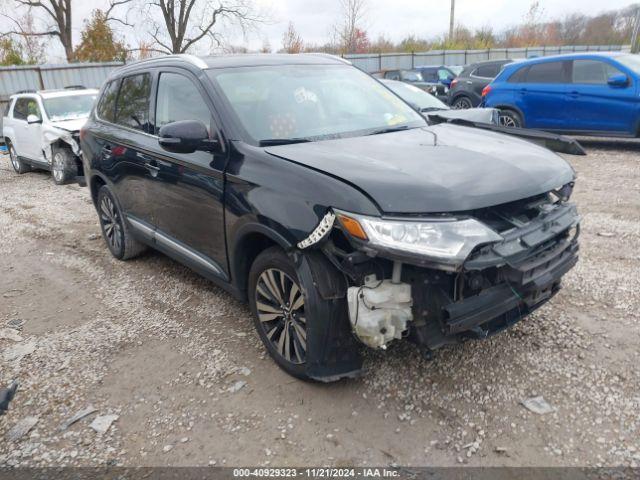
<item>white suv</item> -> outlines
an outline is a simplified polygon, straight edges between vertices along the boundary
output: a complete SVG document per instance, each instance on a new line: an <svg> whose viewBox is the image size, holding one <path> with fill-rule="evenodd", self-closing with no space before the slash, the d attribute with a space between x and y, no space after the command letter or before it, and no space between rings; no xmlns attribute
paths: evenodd
<svg viewBox="0 0 640 480"><path fill-rule="evenodd" d="M21 92L11 96L2 123L2 133L8 148L12 165L17 173L22 174L34 168L50 170L56 184L64 184L73 181L82 174L82 163L80 157L79 132L89 115L99 90L74 87L61 90L52 90Z"/></svg>

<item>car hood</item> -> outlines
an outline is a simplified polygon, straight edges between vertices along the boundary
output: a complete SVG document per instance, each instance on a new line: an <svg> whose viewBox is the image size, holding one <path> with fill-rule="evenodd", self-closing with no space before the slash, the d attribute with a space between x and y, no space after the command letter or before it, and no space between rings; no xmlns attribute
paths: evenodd
<svg viewBox="0 0 640 480"><path fill-rule="evenodd" d="M469 109L454 109L444 110L428 111L423 114L426 116L435 116L447 119L459 119L490 124L497 124L498 110L493 108L471 108Z"/></svg>
<svg viewBox="0 0 640 480"><path fill-rule="evenodd" d="M76 119L53 121L50 122L51 125L71 132L75 132L80 130L83 125L87 122L87 118L80 118Z"/></svg>
<svg viewBox="0 0 640 480"><path fill-rule="evenodd" d="M564 185L575 178L574 171L564 159L547 149L517 138L473 128L446 124L391 133L270 147L265 149L269 154L309 167L345 181L368 195L383 213L409 214L463 211L497 205L541 194Z"/></svg>

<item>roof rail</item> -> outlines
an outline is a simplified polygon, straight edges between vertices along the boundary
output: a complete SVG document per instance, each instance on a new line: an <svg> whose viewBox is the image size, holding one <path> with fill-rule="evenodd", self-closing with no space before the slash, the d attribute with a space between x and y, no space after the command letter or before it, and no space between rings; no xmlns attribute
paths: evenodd
<svg viewBox="0 0 640 480"><path fill-rule="evenodd" d="M88 88L82 85L70 85L63 88L66 90L81 90L86 89Z"/></svg>
<svg viewBox="0 0 640 480"><path fill-rule="evenodd" d="M34 89L25 89L17 91L16 90L15 94L25 94L32 93L36 93L38 92Z"/></svg>
<svg viewBox="0 0 640 480"><path fill-rule="evenodd" d="M345 58L340 56L323 52L306 52L308 53L306 54L319 56L336 60L349 65L352 65L352 62Z"/></svg>
<svg viewBox="0 0 640 480"><path fill-rule="evenodd" d="M185 60L199 68L204 69L208 68L208 65L200 58L196 56L189 54L172 54L140 60L132 62L126 64L125 67L131 65L137 65L145 63L151 63L155 61L158 61L170 59L180 59Z"/></svg>

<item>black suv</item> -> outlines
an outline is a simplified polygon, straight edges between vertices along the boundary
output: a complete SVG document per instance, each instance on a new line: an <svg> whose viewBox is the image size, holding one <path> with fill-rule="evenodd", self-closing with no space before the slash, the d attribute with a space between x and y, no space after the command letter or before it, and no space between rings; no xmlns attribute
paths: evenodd
<svg viewBox="0 0 640 480"><path fill-rule="evenodd" d="M455 109L465 109L477 107L482 102L482 92L485 87L492 82L501 70L503 66L514 60L492 60L490 61L479 62L468 66L461 72L459 76L451 81L448 99L449 105Z"/></svg>
<svg viewBox="0 0 640 480"><path fill-rule="evenodd" d="M116 259L129 260L149 246L175 258L242 299L248 299L259 335L277 364L298 378L328 381L354 376L362 369L361 344L381 349L396 339L409 339L430 356L432 349L468 338L483 338L509 326L551 298L560 289L560 279L577 261L578 214L569 200L575 173L562 157L534 143L479 128L443 123L432 125L376 80L337 57L311 55L249 55L205 58L170 56L127 65L115 71L103 86L98 103L81 133L84 168L106 244Z"/></svg>

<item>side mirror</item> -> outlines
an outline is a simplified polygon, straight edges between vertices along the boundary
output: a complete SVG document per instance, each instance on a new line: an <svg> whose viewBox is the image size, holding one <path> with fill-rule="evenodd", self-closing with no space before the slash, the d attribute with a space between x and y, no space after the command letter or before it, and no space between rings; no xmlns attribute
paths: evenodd
<svg viewBox="0 0 640 480"><path fill-rule="evenodd" d="M33 114L31 114L27 116L27 123L30 124L40 124L42 123L42 119L37 116Z"/></svg>
<svg viewBox="0 0 640 480"><path fill-rule="evenodd" d="M201 121L193 120L183 120L174 122L167 124L160 128L159 135L159 143L162 148L170 152L187 154L197 151L207 151L211 152L220 151L220 143L218 140L210 139L206 126Z"/></svg>
<svg viewBox="0 0 640 480"><path fill-rule="evenodd" d="M618 88L622 88L627 86L629 82L629 80L627 76L623 74L617 74L608 78L607 82L609 86Z"/></svg>

